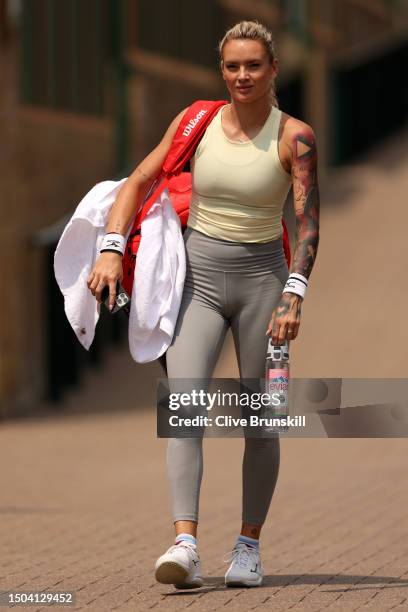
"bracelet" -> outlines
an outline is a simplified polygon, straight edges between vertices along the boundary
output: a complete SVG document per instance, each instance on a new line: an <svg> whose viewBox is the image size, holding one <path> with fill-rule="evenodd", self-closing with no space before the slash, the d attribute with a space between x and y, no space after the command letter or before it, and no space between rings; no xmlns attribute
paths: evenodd
<svg viewBox="0 0 408 612"><path fill-rule="evenodd" d="M124 254L126 242L124 236L120 234L111 232L107 234L103 237L102 244L100 249L100 253L108 251L119 253L122 255Z"/></svg>
<svg viewBox="0 0 408 612"><path fill-rule="evenodd" d="M291 273L288 278L284 287L282 293L293 293L298 295L304 299L304 298L308 284L308 279L305 277L297 273Z"/></svg>

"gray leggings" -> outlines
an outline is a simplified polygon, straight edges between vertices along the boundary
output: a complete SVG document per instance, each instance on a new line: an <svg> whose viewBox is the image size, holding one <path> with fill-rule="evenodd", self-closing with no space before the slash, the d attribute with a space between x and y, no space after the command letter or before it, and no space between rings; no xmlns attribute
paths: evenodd
<svg viewBox="0 0 408 612"><path fill-rule="evenodd" d="M184 234L187 262L187 270L182 300L173 340L166 353L168 378L211 378L224 341L227 330L231 327L241 378L263 378L268 338L265 334L273 310L279 301L288 273L281 238L268 243L237 243L213 238L188 227ZM246 438L242 469L243 491L242 521L262 526L266 518L277 479L279 467L279 436L269 438ZM167 468L172 500L173 520L187 520L198 521L199 497L203 468L202 438L169 438L167 452Z"/></svg>

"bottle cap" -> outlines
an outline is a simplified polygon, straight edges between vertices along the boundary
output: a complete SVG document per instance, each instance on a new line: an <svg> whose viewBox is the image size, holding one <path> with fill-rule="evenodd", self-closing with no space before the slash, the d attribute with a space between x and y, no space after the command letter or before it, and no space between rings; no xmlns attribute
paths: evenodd
<svg viewBox="0 0 408 612"><path fill-rule="evenodd" d="M289 349L287 341L281 345L273 345L271 339L269 339L267 353L267 359L271 359L273 361L289 361Z"/></svg>

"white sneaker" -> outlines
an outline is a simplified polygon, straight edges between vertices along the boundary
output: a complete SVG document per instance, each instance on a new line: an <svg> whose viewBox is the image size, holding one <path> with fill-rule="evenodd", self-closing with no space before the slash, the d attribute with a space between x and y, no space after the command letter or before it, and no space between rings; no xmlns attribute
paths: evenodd
<svg viewBox="0 0 408 612"><path fill-rule="evenodd" d="M181 541L180 543L172 546L161 556L157 560L155 566L155 577L158 582L165 584L174 584L175 588L184 589L200 587L203 585L203 579L201 575L201 564L196 545L186 541Z"/></svg>
<svg viewBox="0 0 408 612"><path fill-rule="evenodd" d="M243 542L238 542L232 551L227 554L224 558L224 562L232 561L225 575L225 582L226 586L261 586L263 579L263 571L260 557L259 550L253 547L247 545Z"/></svg>

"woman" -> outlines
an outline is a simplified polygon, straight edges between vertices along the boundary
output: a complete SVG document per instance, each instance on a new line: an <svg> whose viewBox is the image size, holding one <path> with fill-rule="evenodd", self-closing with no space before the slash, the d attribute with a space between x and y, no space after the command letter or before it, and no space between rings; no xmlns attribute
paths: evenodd
<svg viewBox="0 0 408 612"><path fill-rule="evenodd" d="M241 378L263 378L268 335L275 345L295 339L299 329L302 298L315 260L319 237L319 201L315 137L311 127L279 110L274 92L278 66L271 33L258 22L240 22L226 33L219 46L222 74L232 102L221 108L209 125L191 161L193 189L188 226L184 236L187 260L187 270L183 296L172 343L166 354L169 379L202 379L211 376L228 327L232 329ZM176 536L175 543L156 562L156 580L180 588L200 587L203 583L197 547L198 506L202 472L202 438L171 438L168 443L167 460ZM224 582L228 585L258 586L262 583L263 573L259 551L259 536L268 512L279 470L279 437L255 438L246 437L243 461L243 503L241 531L233 548ZM140 202L158 174L184 110L172 122L159 145L143 160L126 182L111 211L106 232L124 235L135 212L134 202ZM117 253L102 252L88 280L88 286L99 302L104 285L110 286L110 304L114 303L116 280L122 277L121 257ZM282 244L282 207L292 185L296 218L296 241L289 279Z"/></svg>

